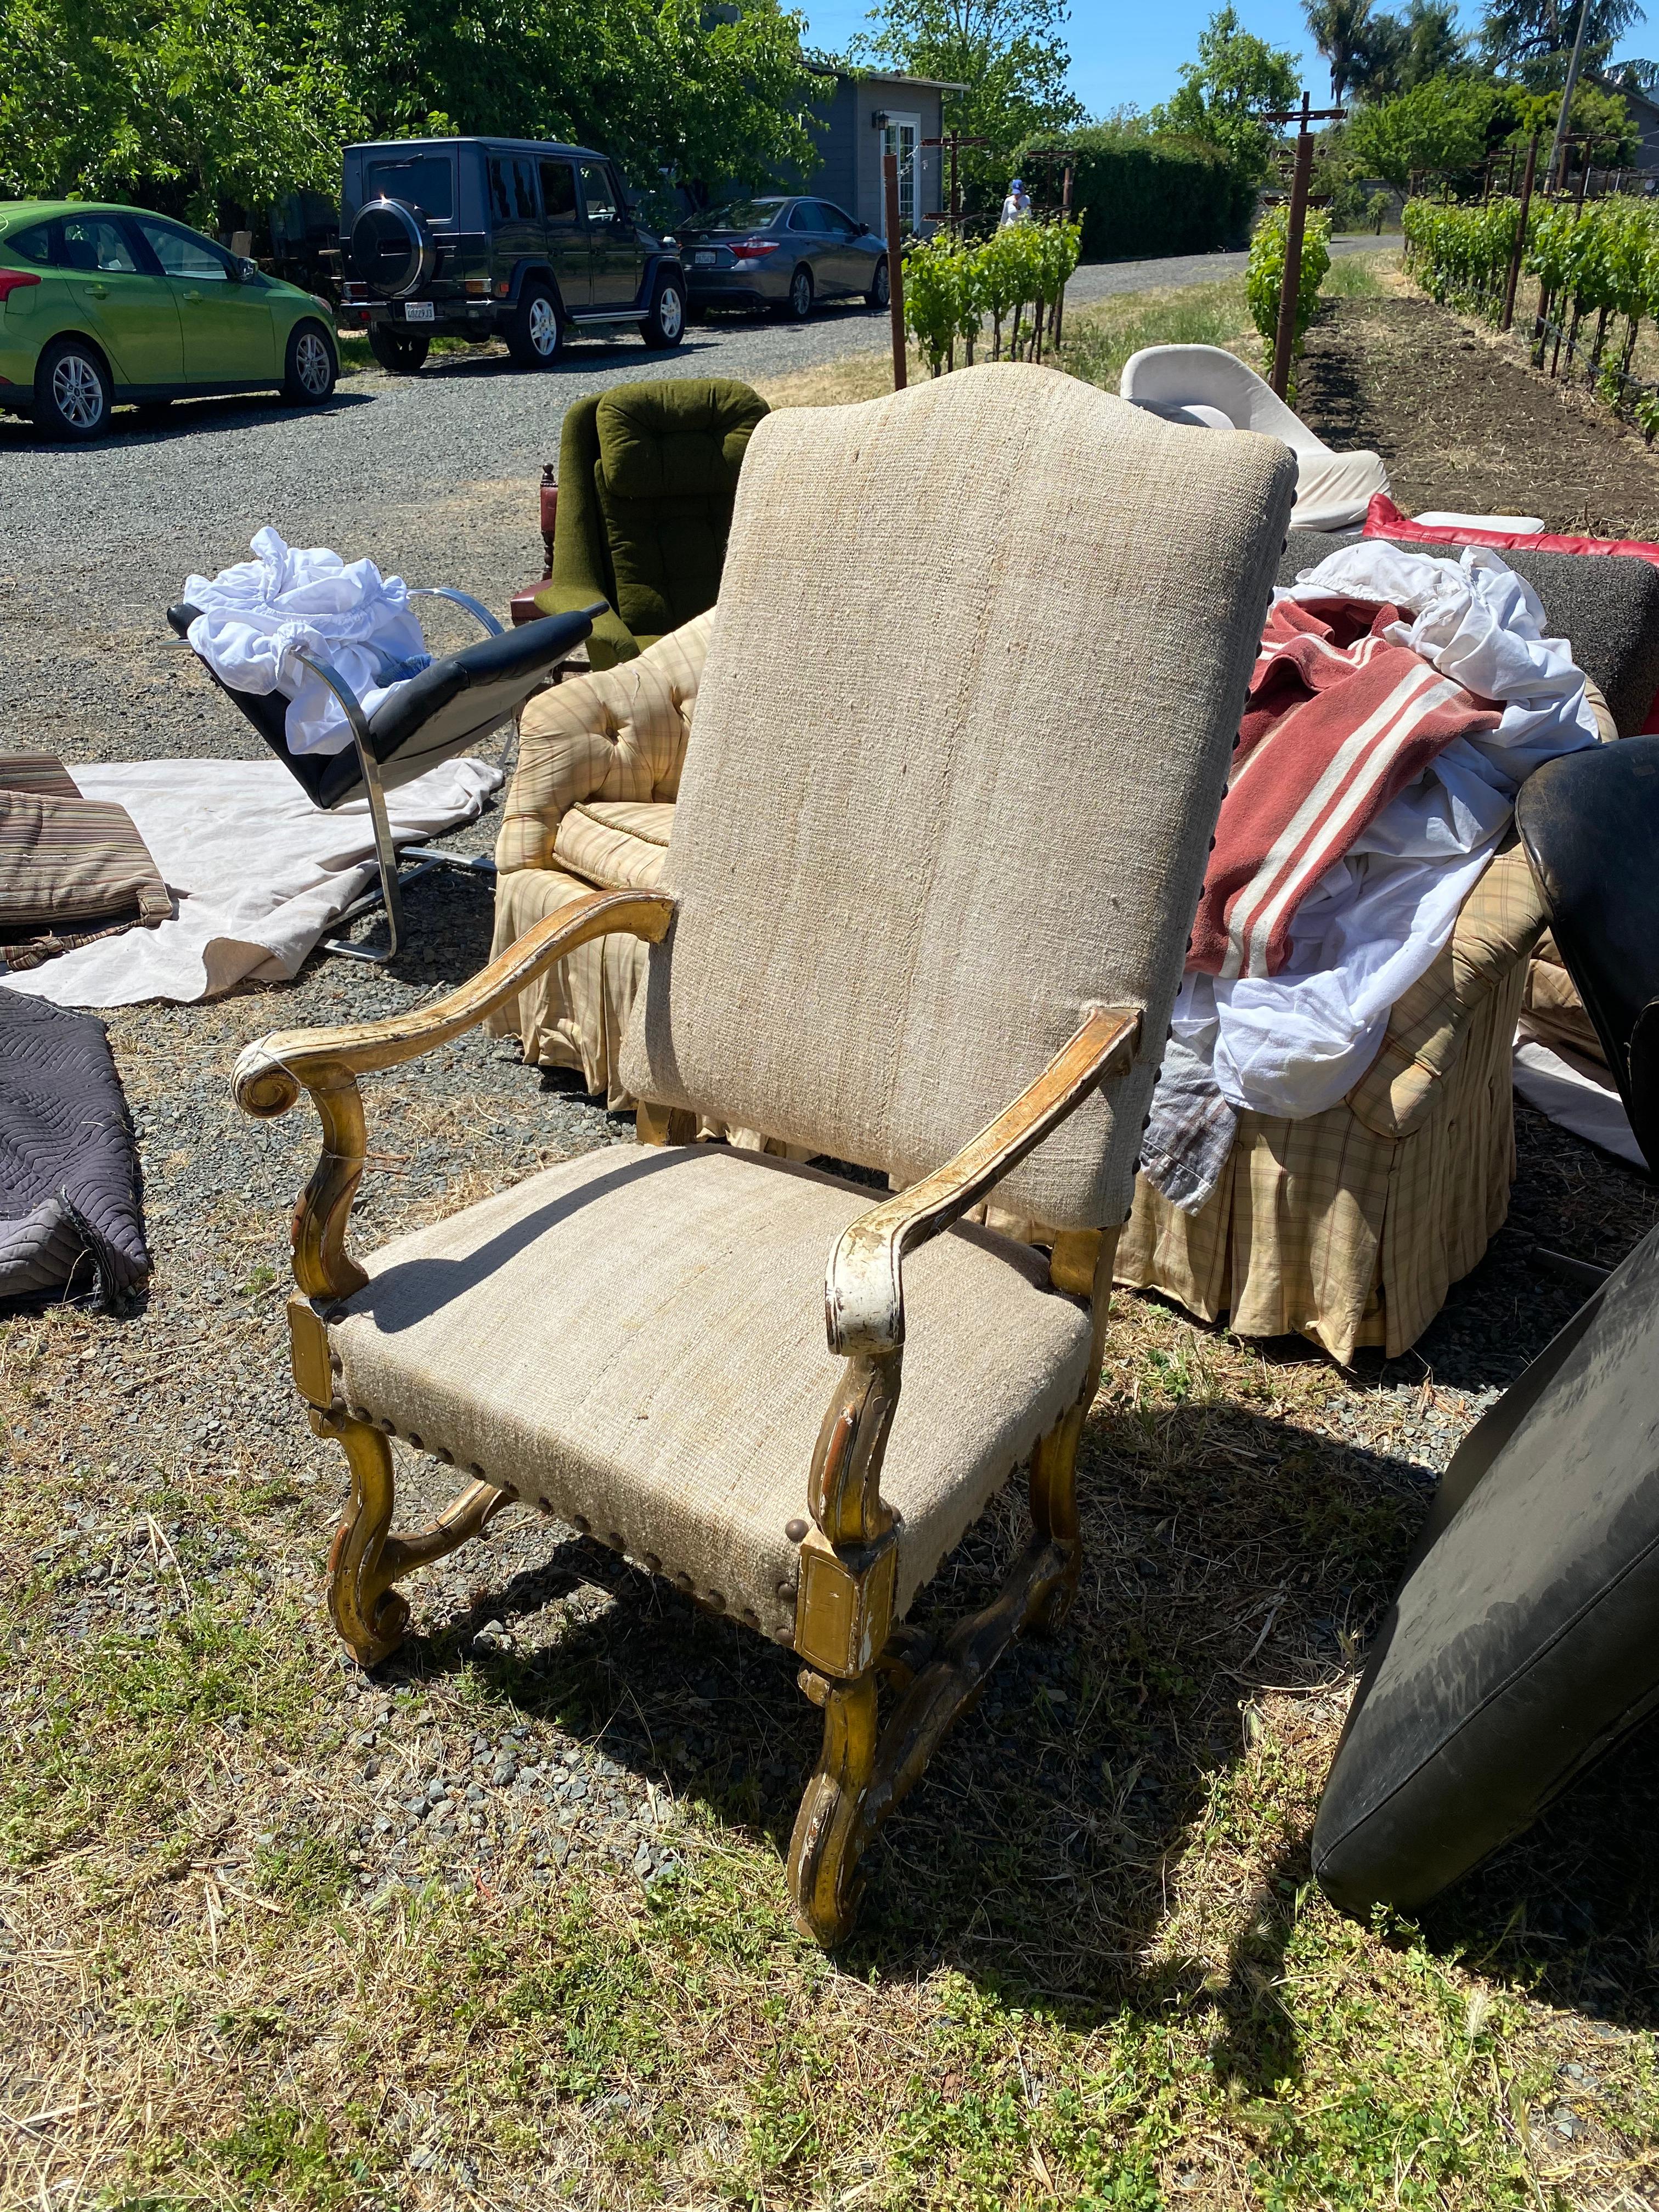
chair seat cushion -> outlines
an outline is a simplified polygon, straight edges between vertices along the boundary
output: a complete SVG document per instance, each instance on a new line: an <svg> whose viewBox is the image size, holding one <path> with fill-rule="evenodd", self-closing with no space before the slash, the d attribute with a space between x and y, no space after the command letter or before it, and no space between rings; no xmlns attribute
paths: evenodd
<svg viewBox="0 0 1659 2212"><path fill-rule="evenodd" d="M1379 1631L1335 1755L1312 1836L1313 1871L1343 1909L1368 1919L1379 1904L1410 1913L1534 1819L1558 1791L1659 1704L1659 1407L1651 1382L1659 1351L1659 1231L1638 1246L1466 1437L1448 1468L1418 1553Z"/></svg>
<svg viewBox="0 0 1659 2212"><path fill-rule="evenodd" d="M372 1278L329 1328L347 1409L548 1507L677 1584L787 1644L793 1632L799 1544L812 1451L843 1364L826 1350L823 1279L834 1238L875 1200L870 1189L769 1157L698 1144L684 1147L611 1147L565 1163L388 1246L363 1261ZM901 1613L990 1496L1079 1395L1091 1357L1087 1309L1048 1288L1042 1257L988 1231L961 1226L920 1249L905 1264L907 1334L902 1385L883 1474L882 1493L902 1516L896 1606Z"/></svg>
<svg viewBox="0 0 1659 2212"><path fill-rule="evenodd" d="M561 817L555 839L554 856L556 865L601 889L652 889L658 884L665 860L674 809L672 802L595 800L573 805Z"/></svg>

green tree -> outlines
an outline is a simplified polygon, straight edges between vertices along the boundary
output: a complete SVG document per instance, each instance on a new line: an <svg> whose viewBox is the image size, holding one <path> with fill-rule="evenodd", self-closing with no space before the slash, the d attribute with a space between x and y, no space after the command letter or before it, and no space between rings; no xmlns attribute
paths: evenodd
<svg viewBox="0 0 1659 2212"><path fill-rule="evenodd" d="M1506 88L1480 79L1464 76L1439 76L1389 100L1361 106L1348 127L1346 149L1350 160L1364 174L1376 176L1403 188L1417 176L1459 177L1478 170L1488 150L1509 129L1513 112Z"/></svg>
<svg viewBox="0 0 1659 2212"><path fill-rule="evenodd" d="M1290 107L1300 100L1302 89L1296 58L1244 30L1234 9L1229 4L1212 15L1200 38L1197 60L1181 66L1181 88L1165 105L1153 110L1150 120L1154 129L1206 138L1222 147L1239 173L1251 184L1260 184L1267 173L1274 143L1274 131L1261 118L1265 113Z"/></svg>
<svg viewBox="0 0 1659 2212"><path fill-rule="evenodd" d="M1594 142L1595 167L1627 167L1635 161L1638 144L1635 123L1624 99L1618 94L1581 79L1574 92L1568 129L1573 137L1588 137ZM1534 131L1539 133L1547 153L1558 122L1560 100L1559 92L1525 93L1511 92L1511 108L1515 123L1513 142L1521 146ZM1573 149L1574 167L1580 161L1580 149Z"/></svg>
<svg viewBox="0 0 1659 2212"><path fill-rule="evenodd" d="M1530 90L1560 89L1565 84L1570 54L1577 27L1578 0L1487 0L1480 30L1480 52L1487 66L1504 76L1517 78ZM1645 19L1639 0L1589 0L1582 67L1588 72L1603 69L1614 45L1634 22Z"/></svg>
<svg viewBox="0 0 1659 2212"><path fill-rule="evenodd" d="M347 138L488 131L572 137L607 149L641 179L667 168L687 180L765 182L787 161L810 167L815 156L803 114L818 85L799 53L800 18L771 0L705 9L697 0L0 0L0 194L115 196L175 211L211 229L298 186L338 190L341 145Z"/></svg>
<svg viewBox="0 0 1659 2212"><path fill-rule="evenodd" d="M1340 102L1357 83L1356 66L1363 62L1367 32L1370 24L1372 0L1304 0L1304 14L1316 47L1329 66L1333 101Z"/></svg>
<svg viewBox="0 0 1659 2212"><path fill-rule="evenodd" d="M988 140L986 147L963 149L961 169L968 205L982 209L999 203L1006 187L1013 150L1033 134L1063 131L1083 122L1085 111L1069 88L1070 54L1064 33L1070 12L1065 0L889 0L867 19L872 27L852 42L848 58L852 66L875 64L967 87L965 92L945 96L945 127Z"/></svg>

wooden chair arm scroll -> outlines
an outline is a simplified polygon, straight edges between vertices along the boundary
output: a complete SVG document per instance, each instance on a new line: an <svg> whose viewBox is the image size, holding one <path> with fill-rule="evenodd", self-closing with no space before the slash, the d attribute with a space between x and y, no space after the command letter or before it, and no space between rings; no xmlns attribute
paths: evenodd
<svg viewBox="0 0 1659 2212"><path fill-rule="evenodd" d="M274 1033L246 1047L233 1074L233 1094L244 1112L272 1119L293 1107L302 1088L310 1093L323 1124L325 1149L294 1211L292 1233L295 1282L307 1298L346 1297L368 1279L344 1249L345 1228L366 1156L365 1123L357 1077L419 1057L481 1024L492 1011L580 945L610 933L630 934L651 943L661 942L674 915L673 897L663 891L595 892L562 907L527 932L483 970L441 1000L379 1021L355 1025Z"/></svg>
<svg viewBox="0 0 1659 2212"><path fill-rule="evenodd" d="M1022 1162L1102 1081L1125 1070L1139 1040L1141 1015L1137 1008L1097 1008L1039 1077L947 1164L863 1213L843 1231L832 1253L826 1277L826 1316L830 1349L843 1355L881 1356L897 1351L903 1340L902 1261L905 1255L957 1221Z"/></svg>

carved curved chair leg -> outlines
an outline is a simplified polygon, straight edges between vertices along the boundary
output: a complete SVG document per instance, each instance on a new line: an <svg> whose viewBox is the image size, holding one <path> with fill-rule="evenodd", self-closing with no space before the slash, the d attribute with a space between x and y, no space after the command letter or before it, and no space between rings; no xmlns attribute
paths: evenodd
<svg viewBox="0 0 1659 2212"><path fill-rule="evenodd" d="M382 1555L390 1529L394 1502L394 1473L388 1439L369 1425L344 1417L313 1419L318 1434L336 1437L344 1452L350 1473L350 1492L329 1553L327 1595L330 1614L337 1632L365 1669L377 1665L400 1644L409 1620L409 1607L381 1571Z"/></svg>
<svg viewBox="0 0 1659 2212"><path fill-rule="evenodd" d="M1038 1442L1032 1454L1030 1477L1030 1503L1035 1540L1065 1555L1066 1565L1059 1578L1034 1607L1027 1625L1033 1630L1047 1633L1060 1629L1072 1609L1081 1575L1082 1549L1077 1495L1077 1459L1087 1407L1080 1402Z"/></svg>
<svg viewBox="0 0 1659 2212"><path fill-rule="evenodd" d="M820 1760L802 1798L793 1835L788 1866L791 1893L805 1928L824 1947L830 1948L845 1939L855 1921L862 1886L859 1863L871 1830L866 1816L866 1797L875 1765L878 1744L877 1684L874 1669L849 1681L835 1681L805 1668L799 1678L805 1692L825 1711Z"/></svg>
<svg viewBox="0 0 1659 2212"><path fill-rule="evenodd" d="M377 1428L344 1415L312 1413L315 1432L339 1441L350 1472L350 1492L330 1551L327 1595L330 1614L337 1632L366 1670L378 1665L401 1644L410 1619L408 1602L392 1586L401 1575L445 1555L480 1531L512 1496L512 1492L481 1481L470 1485L428 1528L402 1537L390 1532L395 1501L394 1472L389 1441Z"/></svg>

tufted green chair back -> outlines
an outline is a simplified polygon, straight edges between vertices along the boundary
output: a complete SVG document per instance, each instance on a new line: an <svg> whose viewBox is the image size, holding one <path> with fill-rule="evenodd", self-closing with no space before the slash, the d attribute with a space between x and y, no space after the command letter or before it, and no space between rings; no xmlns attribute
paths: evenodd
<svg viewBox="0 0 1659 2212"><path fill-rule="evenodd" d="M594 667L613 666L707 610L718 596L738 475L750 436L769 408L749 386L731 380L672 379L623 386L577 402L566 413L562 438L552 582L538 599L564 606L602 596L614 612L596 624L588 651Z"/></svg>

